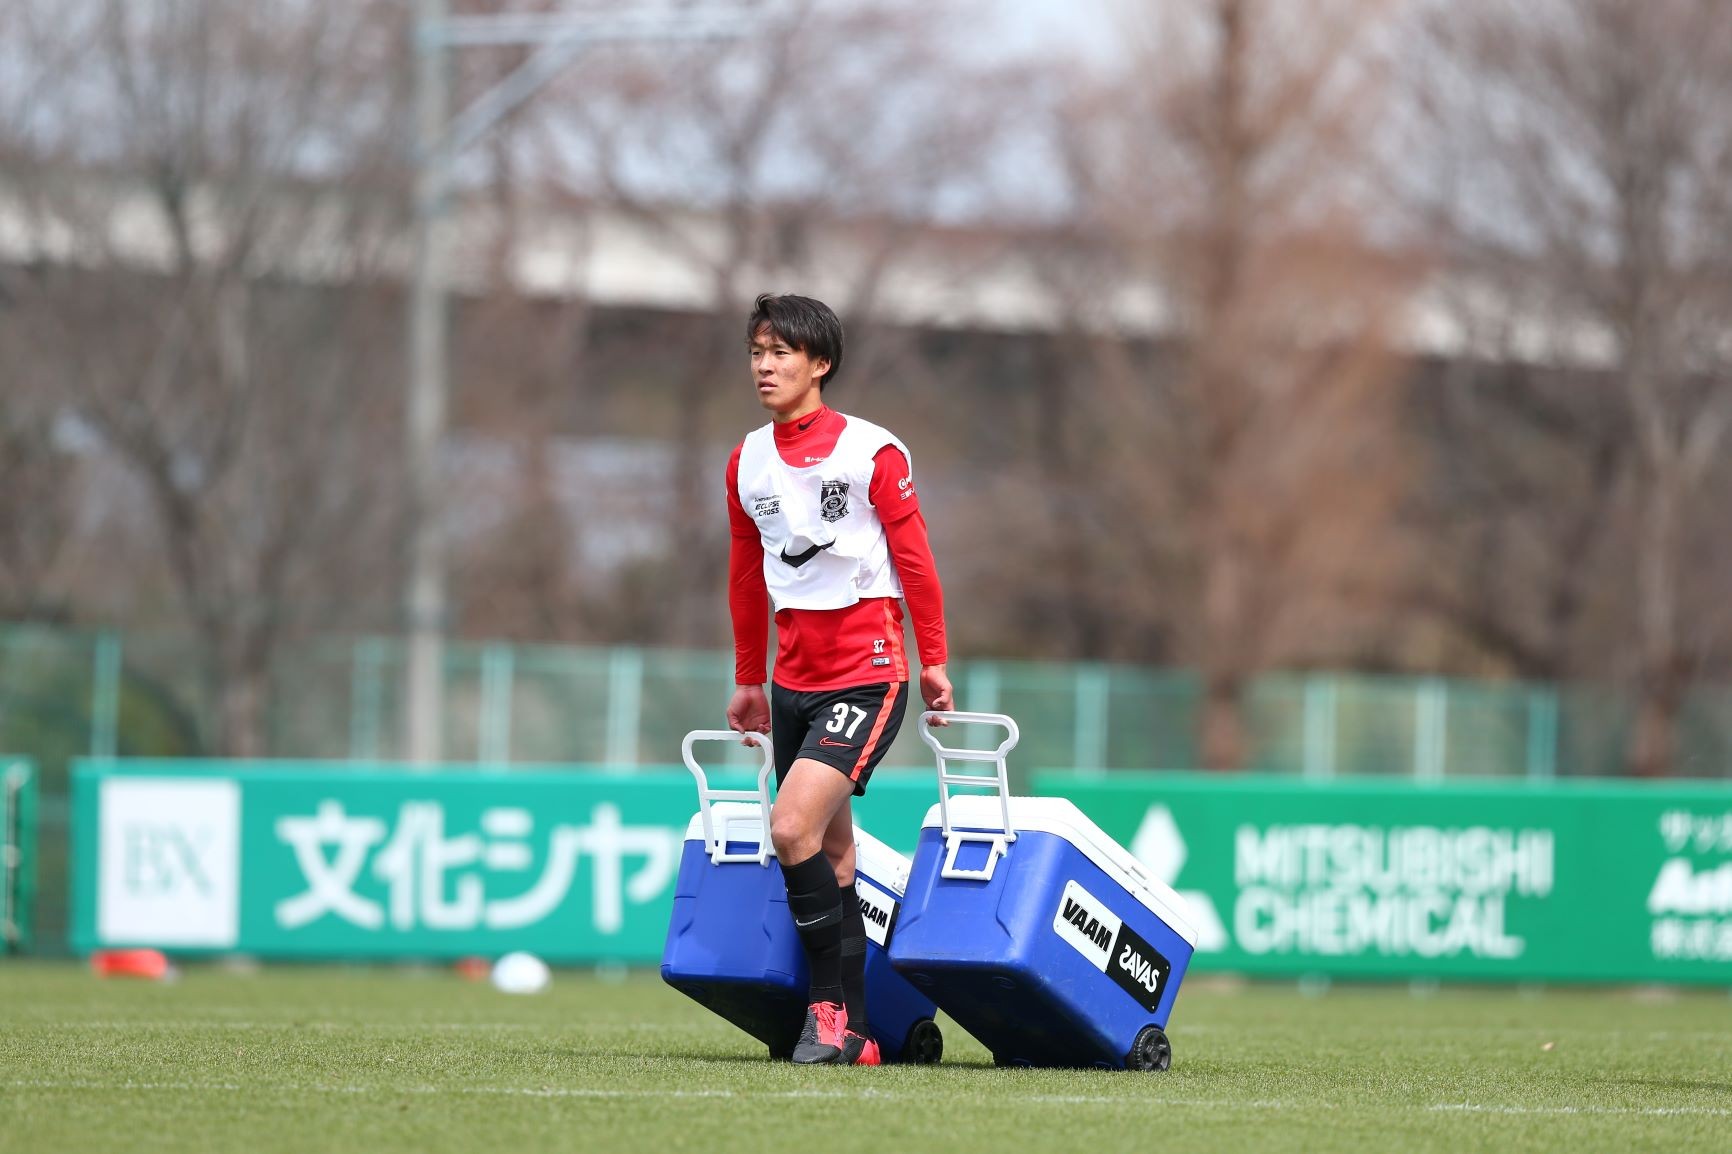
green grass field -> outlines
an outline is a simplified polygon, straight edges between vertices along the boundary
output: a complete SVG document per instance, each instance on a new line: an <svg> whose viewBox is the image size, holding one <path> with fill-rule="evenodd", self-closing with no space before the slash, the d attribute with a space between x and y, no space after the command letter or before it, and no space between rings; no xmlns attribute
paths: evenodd
<svg viewBox="0 0 1732 1154"><path fill-rule="evenodd" d="M441 971L281 967L248 974L196 967L172 985L97 979L71 964L0 963L0 1149L11 1151L396 1151L685 1149L717 1152L1075 1149L1152 1150L1732 1150L1732 999L1723 991L1669 995L1448 990L1417 997L1404 988L1340 988L1308 997L1290 985L1233 987L1193 980L1171 1024L1175 1064L1167 1074L995 1069L982 1049L946 1020L947 1057L940 1067L800 1068L770 1062L758 1044L643 973L612 981L565 971L542 996L512 997Z"/></svg>

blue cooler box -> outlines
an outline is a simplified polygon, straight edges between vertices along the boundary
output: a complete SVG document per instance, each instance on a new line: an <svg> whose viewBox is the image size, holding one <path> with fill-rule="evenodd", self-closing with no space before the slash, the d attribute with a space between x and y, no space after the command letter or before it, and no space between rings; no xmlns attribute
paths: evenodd
<svg viewBox="0 0 1732 1154"><path fill-rule="evenodd" d="M1066 799L1009 797L1004 758L1017 739L1014 722L997 715L950 714L954 721L1004 725L1011 739L993 751L947 749L922 725L922 736L939 751L940 801L926 816L889 957L893 966L991 1051L998 1065L1071 1066L1166 1069L1172 1057L1165 1029L1197 939L1183 901ZM997 773L989 778L951 771L955 762L990 763ZM949 795L953 785L992 786L992 795Z"/></svg>
<svg viewBox="0 0 1732 1154"><path fill-rule="evenodd" d="M757 792L712 790L689 751L694 740L740 741L742 734L721 731L688 735L685 759L699 781L700 810L688 826L660 970L665 981L766 1044L772 1057L789 1059L805 1021L810 969L787 903L785 886L767 831L769 759L767 743ZM910 866L909 860L856 826L856 883L868 938L866 968L868 1025L885 1062L938 1062L943 1044L933 1001L892 969L885 948L896 932L902 895Z"/></svg>

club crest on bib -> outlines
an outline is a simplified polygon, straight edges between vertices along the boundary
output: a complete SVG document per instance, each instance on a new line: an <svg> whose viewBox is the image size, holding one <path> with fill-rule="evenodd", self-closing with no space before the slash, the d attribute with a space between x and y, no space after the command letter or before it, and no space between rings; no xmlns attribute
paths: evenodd
<svg viewBox="0 0 1732 1154"><path fill-rule="evenodd" d="M820 511L822 519L827 522L840 521L848 512L847 492L849 487L846 481L824 481L821 488L821 506Z"/></svg>

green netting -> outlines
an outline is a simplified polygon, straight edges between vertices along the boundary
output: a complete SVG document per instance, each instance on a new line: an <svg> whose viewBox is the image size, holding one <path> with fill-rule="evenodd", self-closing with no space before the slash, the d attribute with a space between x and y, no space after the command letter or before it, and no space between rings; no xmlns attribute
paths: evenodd
<svg viewBox="0 0 1732 1154"><path fill-rule="evenodd" d="M611 655L605 651L571 652L552 648L533 647L520 650L512 676L510 751L512 761L535 763L599 763L609 759L608 726L594 722L597 716L607 718L614 686Z"/></svg>
<svg viewBox="0 0 1732 1154"><path fill-rule="evenodd" d="M1486 777L1545 776L1545 765L1530 765L1534 725L1543 726L1549 695L1540 696L1519 687L1493 689L1457 683L1447 687L1447 720L1444 764L1450 777Z"/></svg>
<svg viewBox="0 0 1732 1154"><path fill-rule="evenodd" d="M1248 686L1245 715L1250 767L1270 772L1314 776L1604 777L1624 773L1634 710L1627 691L1599 685L1536 686L1320 673L1265 675ZM496 764L676 765L682 736L691 729L721 727L732 686L731 656L726 652L455 644L446 646L444 740L447 760ZM111 749L119 755L197 755L215 748L217 694L198 649L184 634L101 635L42 627L0 627L0 744L37 759L45 797L61 796L68 759ZM1191 673L1125 666L975 660L950 665L960 708L1009 712L1022 727L1014 768L1181 769L1196 767L1200 681ZM366 761L402 758L404 646L394 640L366 638L287 647L272 667L267 742L271 756ZM1732 688L1704 685L1691 694L1679 722L1677 776L1732 777ZM930 768L932 757L917 735L918 698L885 762L886 770ZM726 764L750 764L751 753L719 751Z"/></svg>

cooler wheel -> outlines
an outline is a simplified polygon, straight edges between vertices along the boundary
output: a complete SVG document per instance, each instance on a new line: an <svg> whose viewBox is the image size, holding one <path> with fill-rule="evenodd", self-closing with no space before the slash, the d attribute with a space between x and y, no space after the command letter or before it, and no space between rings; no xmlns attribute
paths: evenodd
<svg viewBox="0 0 1732 1154"><path fill-rule="evenodd" d="M1150 1071L1165 1071L1170 1067L1172 1054L1169 1040L1162 1029L1151 1024L1139 1031L1126 1058L1126 1069Z"/></svg>
<svg viewBox="0 0 1732 1154"><path fill-rule="evenodd" d="M943 1055L943 1040L940 1028L933 1019L920 1019L911 1026L902 1051L903 1061L913 1064L937 1064Z"/></svg>

